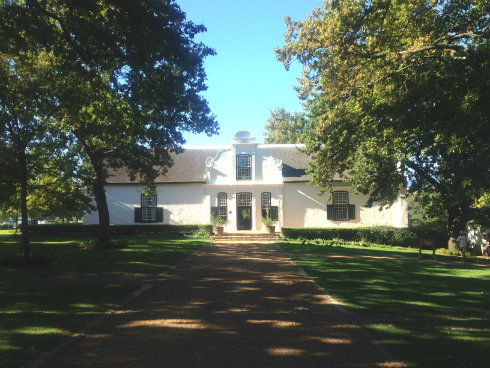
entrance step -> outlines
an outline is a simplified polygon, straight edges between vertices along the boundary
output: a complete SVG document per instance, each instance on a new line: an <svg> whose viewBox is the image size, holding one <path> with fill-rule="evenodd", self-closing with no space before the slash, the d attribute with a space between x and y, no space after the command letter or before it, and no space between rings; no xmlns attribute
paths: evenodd
<svg viewBox="0 0 490 368"><path fill-rule="evenodd" d="M216 235L211 237L215 242L222 241L273 241L281 238L279 233L268 233L262 232L264 233L252 232L234 232L232 233L225 233L221 235Z"/></svg>

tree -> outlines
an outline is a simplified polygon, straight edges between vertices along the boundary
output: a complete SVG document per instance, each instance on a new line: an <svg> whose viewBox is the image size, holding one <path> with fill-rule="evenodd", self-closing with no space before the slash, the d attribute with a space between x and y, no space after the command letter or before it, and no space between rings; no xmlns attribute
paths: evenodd
<svg viewBox="0 0 490 368"><path fill-rule="evenodd" d="M82 156L75 151L76 146L66 141L60 142L52 137L46 138L42 148L37 151L35 174L28 184L28 190L29 196L27 204L31 220L61 219L63 223L65 219L82 218L84 213L94 208L91 204L92 200L91 189L83 180L87 175Z"/></svg>
<svg viewBox="0 0 490 368"><path fill-rule="evenodd" d="M490 59L488 1L369 1L344 0L340 1L325 1L323 8L316 8L304 22L294 22L287 18L286 44L276 51L278 59L287 67L295 58L303 64L303 75L298 91L306 103L312 129L306 133L307 151L315 156L311 169L313 181L323 191L331 190L334 173L339 172L351 182L355 190L370 195L369 206L376 202L388 206L398 195L400 186L407 184L412 192L440 194L441 201L448 214L447 225L451 236L464 227L470 206L490 185Z"/></svg>
<svg viewBox="0 0 490 368"><path fill-rule="evenodd" d="M307 121L304 113L293 112L293 113L286 112L284 108L276 108L274 111L270 110L270 115L265 126L266 132L264 133L265 137L264 142L270 144L293 144L302 143L302 136L305 131Z"/></svg>
<svg viewBox="0 0 490 368"><path fill-rule="evenodd" d="M19 191L20 212L22 219L22 233L24 257L26 261L30 258L30 250L27 201L28 197L28 181L32 176L38 148L44 145L47 126L51 123L51 116L47 112L53 109L52 98L47 83L52 77L50 69L46 67L49 57L48 53L25 49L15 55L0 54L0 148L6 155L6 167L10 170L2 181L2 188L7 188L9 196L14 196L18 187ZM5 202L16 203L10 198L0 198Z"/></svg>
<svg viewBox="0 0 490 368"><path fill-rule="evenodd" d="M110 220L104 189L108 168L126 167L131 176L151 186L154 178L171 164L169 151L177 150L184 141L182 131L204 132L210 135L217 131L217 123L201 93L206 89L203 60L206 56L214 54L213 50L193 40L196 34L205 31L204 27L185 20L185 15L174 1L148 0L114 1L109 0L61 1L24 0L16 2L4 1L4 19L8 19L5 34L16 48L35 39L38 47L54 52L50 65L55 72L58 108L56 117L59 124L58 129L68 136L75 136L73 141L91 170L87 180L92 186L98 211L101 228L99 239L103 243L110 239Z"/></svg>

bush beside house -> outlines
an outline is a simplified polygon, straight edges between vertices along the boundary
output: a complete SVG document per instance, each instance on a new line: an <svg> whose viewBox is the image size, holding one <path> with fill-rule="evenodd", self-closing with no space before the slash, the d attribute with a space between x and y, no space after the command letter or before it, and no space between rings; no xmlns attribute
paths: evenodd
<svg viewBox="0 0 490 368"><path fill-rule="evenodd" d="M151 225L113 225L110 227L112 235L131 235L149 233L161 233L184 234L191 234L200 231L204 228L211 234L212 232L212 225L166 225L162 224L156 225ZM31 234L36 235L45 235L50 236L64 234L76 234L97 235L99 227L98 225L65 224L50 224L48 225L34 225L30 226Z"/></svg>
<svg viewBox="0 0 490 368"><path fill-rule="evenodd" d="M297 239L301 238L313 240L314 239L332 239L336 238L348 241L358 241L404 247L417 247L419 235L413 229L388 227L377 226L377 227L338 228L290 228L282 227L281 232L283 237L291 239Z"/></svg>

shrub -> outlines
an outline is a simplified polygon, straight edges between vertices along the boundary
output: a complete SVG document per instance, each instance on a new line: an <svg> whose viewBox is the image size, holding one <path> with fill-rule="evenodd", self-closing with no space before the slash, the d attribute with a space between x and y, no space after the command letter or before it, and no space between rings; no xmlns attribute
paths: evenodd
<svg viewBox="0 0 490 368"><path fill-rule="evenodd" d="M283 237L293 239L299 239L299 238L311 240L318 239L323 239L327 240L340 239L347 241L354 241L358 242L384 244L393 246L414 247L418 247L418 239L417 235L413 230L406 228L396 228L380 226L374 227L342 228L282 228L281 230Z"/></svg>
<svg viewBox="0 0 490 368"><path fill-rule="evenodd" d="M79 244L79 248L83 250L102 249L123 249L128 247L129 243L128 241L124 240L114 240L105 242L101 242L97 240L91 239L93 240L84 241L80 243Z"/></svg>
<svg viewBox="0 0 490 368"><path fill-rule="evenodd" d="M131 235L153 233L186 234L191 234L199 230L200 227L208 228L210 233L212 229L212 225L175 225L153 224L140 224L136 225L114 225L110 227L112 235ZM99 225L67 224L46 224L44 225L31 225L30 228L31 233L35 235L43 235L50 236L63 234L64 235L76 235L81 234L95 236L98 234Z"/></svg>
<svg viewBox="0 0 490 368"><path fill-rule="evenodd" d="M204 226L200 226L197 230L190 235L191 238L198 239L209 239L211 234L209 230L209 227Z"/></svg>

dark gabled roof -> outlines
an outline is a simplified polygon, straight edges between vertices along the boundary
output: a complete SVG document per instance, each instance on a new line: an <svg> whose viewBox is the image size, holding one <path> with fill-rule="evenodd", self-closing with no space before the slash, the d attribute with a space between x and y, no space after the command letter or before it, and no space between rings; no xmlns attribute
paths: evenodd
<svg viewBox="0 0 490 368"><path fill-rule="evenodd" d="M155 180L155 184L166 183L205 183L205 171L206 169L205 160L210 157L215 157L222 148L218 147L204 148L187 148L180 154L172 153L173 165L170 167L165 175L159 175ZM124 168L110 171L107 181L108 184L123 184L136 183L131 181L128 174Z"/></svg>
<svg viewBox="0 0 490 368"><path fill-rule="evenodd" d="M214 158L221 150L229 149L229 145L221 147L190 147L184 148L183 152L178 154L174 153L171 154L174 164L170 167L165 175L158 176L155 181L156 184L167 183L205 183L206 166L205 162L207 158ZM261 144L257 148L269 151L274 158L282 160L282 172L284 182L307 182L312 178L306 172L310 158L307 154L303 152L295 145L275 145ZM130 180L129 176L124 168L109 171L108 184L126 184L135 183Z"/></svg>
<svg viewBox="0 0 490 368"><path fill-rule="evenodd" d="M264 149L270 152L273 157L282 160L282 173L284 182L307 182L312 178L305 173L310 159L308 155L300 150L296 145L260 145L260 148Z"/></svg>

